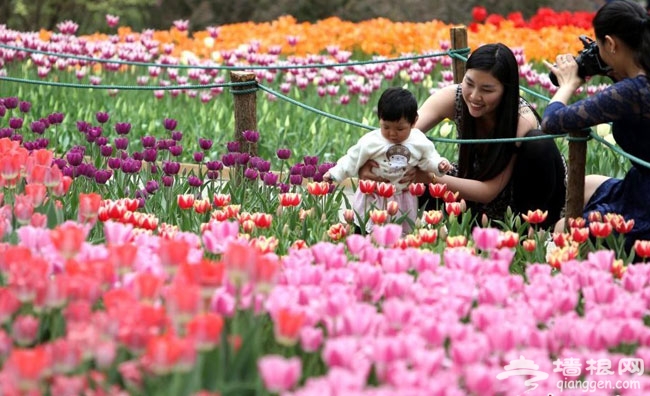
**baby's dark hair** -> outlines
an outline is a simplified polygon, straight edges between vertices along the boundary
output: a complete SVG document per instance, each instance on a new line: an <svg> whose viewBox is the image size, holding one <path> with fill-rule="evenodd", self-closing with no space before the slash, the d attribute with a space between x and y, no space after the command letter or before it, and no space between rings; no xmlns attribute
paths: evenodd
<svg viewBox="0 0 650 396"><path fill-rule="evenodd" d="M398 121L403 118L407 120L409 123L414 124L417 119L418 113L418 104L414 95L408 90L398 87L390 87L383 92L378 102L377 113L380 120L389 121Z"/></svg>

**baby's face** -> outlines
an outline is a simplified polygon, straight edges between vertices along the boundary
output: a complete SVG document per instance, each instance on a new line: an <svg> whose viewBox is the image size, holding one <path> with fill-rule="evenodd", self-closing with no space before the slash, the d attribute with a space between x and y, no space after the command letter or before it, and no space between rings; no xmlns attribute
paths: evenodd
<svg viewBox="0 0 650 396"><path fill-rule="evenodd" d="M398 121L392 121L380 120L381 133L384 138L394 144L398 144L402 142L408 138L410 134L412 128L412 124L408 122L405 118L402 118Z"/></svg>

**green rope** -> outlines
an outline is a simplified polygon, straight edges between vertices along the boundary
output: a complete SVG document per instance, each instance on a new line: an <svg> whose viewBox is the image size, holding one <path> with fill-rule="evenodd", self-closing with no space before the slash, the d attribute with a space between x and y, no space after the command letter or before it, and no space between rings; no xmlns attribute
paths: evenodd
<svg viewBox="0 0 650 396"><path fill-rule="evenodd" d="M256 81L244 82L223 83L217 84L193 85L156 86L122 85L103 85L99 84L95 85L91 84L68 83L26 79L4 76L0 76L0 80L37 85L69 88L102 89L135 90L170 90L207 89L219 87L230 87L256 85Z"/></svg>
<svg viewBox="0 0 650 396"><path fill-rule="evenodd" d="M339 63L292 65L283 64L263 66L252 65L244 66L210 65L177 65L141 62L107 59L45 51L21 47L12 46L0 43L0 48L11 49L13 50L71 59L102 63L107 63L125 65L153 67L183 69L227 70L237 71L238 70L275 70L292 69L313 68L326 68L343 67L381 63L388 63L437 57L446 55L453 57L462 58L462 54L469 53L470 48L454 49L436 53L395 58Z"/></svg>
<svg viewBox="0 0 650 396"><path fill-rule="evenodd" d="M615 152L625 157L631 161L650 169L650 163L629 154L618 147L614 145L602 138L596 133L592 131L590 134L594 139L610 148Z"/></svg>
<svg viewBox="0 0 650 396"><path fill-rule="evenodd" d="M232 89L230 90L232 94L237 95L254 93L258 91L258 88L256 87L254 88L252 88L240 90L234 90Z"/></svg>
<svg viewBox="0 0 650 396"><path fill-rule="evenodd" d="M350 124L359 127L370 130L376 129L376 127L373 127L347 119L325 112L310 106L306 105L284 95L270 88L260 84L257 86L264 91L286 101L295 105L316 113L320 115Z"/></svg>
<svg viewBox="0 0 650 396"><path fill-rule="evenodd" d="M495 143L504 143L511 142L528 141L537 140L554 139L558 137L562 137L562 135L552 135L547 134L543 135L526 137L502 138L478 139L458 139L454 138L434 137L430 137L429 139L436 142L453 143L460 144Z"/></svg>

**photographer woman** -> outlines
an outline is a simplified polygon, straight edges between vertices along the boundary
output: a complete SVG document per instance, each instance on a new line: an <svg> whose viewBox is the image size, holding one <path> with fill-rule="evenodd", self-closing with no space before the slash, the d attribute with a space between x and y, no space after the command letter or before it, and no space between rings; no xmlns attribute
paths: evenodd
<svg viewBox="0 0 650 396"><path fill-rule="evenodd" d="M569 100L576 90L584 81L578 75L578 65L571 54L561 54L556 57L556 64L544 63L557 77L559 87L543 114L542 128L549 133L563 133L586 128L603 123L612 123L613 136L619 146L628 153L645 161L650 161L650 85L647 74L650 69L650 23L647 11L635 1L617 0L604 5L596 12L593 23L600 58L612 69L609 75L617 82L600 93L568 105ZM630 249L636 239L650 239L650 210L647 205L650 194L650 169L634 163L622 180L600 175L588 175L585 180L584 217L594 210L602 214L613 213L623 215L626 220L635 219L634 229L626 235L626 249ZM556 229L561 230L565 226L561 221Z"/></svg>
<svg viewBox="0 0 650 396"><path fill-rule="evenodd" d="M459 192L459 197L465 199L474 216L485 214L491 220L502 220L509 206L516 213L525 213L529 210L540 209L549 213L543 226L552 226L559 220L565 203L565 179L566 171L564 161L553 139L534 139L521 142L460 144L457 176L447 175L436 177L423 172L408 175L411 181L444 183L452 191ZM462 83L442 88L430 96L419 109L419 118L414 127L426 132L445 119L455 120L459 140L532 137L541 135L539 117L533 108L519 95L519 71L515 56L507 46L498 43L482 45L472 52L466 63L466 71ZM376 164L370 161L359 172L359 178L383 181L371 171ZM432 209L433 199L428 195L419 205L425 204L427 197Z"/></svg>

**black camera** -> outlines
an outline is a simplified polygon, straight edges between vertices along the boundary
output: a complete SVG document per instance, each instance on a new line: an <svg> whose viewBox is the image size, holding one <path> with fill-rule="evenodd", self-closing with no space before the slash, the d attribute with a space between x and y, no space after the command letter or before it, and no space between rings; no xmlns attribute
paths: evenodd
<svg viewBox="0 0 650 396"><path fill-rule="evenodd" d="M578 75L583 79L590 76L599 75L605 76L612 70L602 59L599 54L597 42L585 35L580 35L579 38L583 44L584 48L575 59L578 66ZM559 86L556 75L550 71L549 76L551 81L555 86Z"/></svg>

